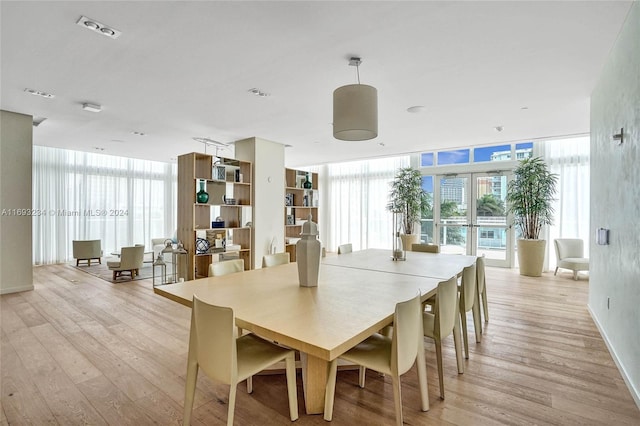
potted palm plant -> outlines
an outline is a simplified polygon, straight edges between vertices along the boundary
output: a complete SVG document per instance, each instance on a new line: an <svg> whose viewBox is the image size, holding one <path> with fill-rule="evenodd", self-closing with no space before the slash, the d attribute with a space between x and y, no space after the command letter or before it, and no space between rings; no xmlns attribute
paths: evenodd
<svg viewBox="0 0 640 426"><path fill-rule="evenodd" d="M556 193L557 175L551 173L546 164L540 157L523 159L514 170L514 179L508 185L506 198L508 205L508 211L514 215L514 222L520 230L520 237L517 242L518 258L521 275L539 277L542 273L546 244L545 240L540 239L540 233L543 226L552 224L554 210L552 206L553 197Z"/></svg>
<svg viewBox="0 0 640 426"><path fill-rule="evenodd" d="M430 205L428 196L422 187L422 176L419 170L409 167L405 167L398 170L394 179L390 184L389 201L387 205L388 210L402 215L401 230L401 237L404 249L411 250L412 244L419 242L419 235L417 232L417 226L423 214L428 212Z"/></svg>

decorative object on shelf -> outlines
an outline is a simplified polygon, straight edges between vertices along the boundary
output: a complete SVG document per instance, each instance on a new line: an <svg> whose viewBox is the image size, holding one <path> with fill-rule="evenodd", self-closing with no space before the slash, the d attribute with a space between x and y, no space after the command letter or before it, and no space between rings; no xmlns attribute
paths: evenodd
<svg viewBox="0 0 640 426"><path fill-rule="evenodd" d="M371 86L360 84L359 67L362 61L360 57L350 57L349 66L355 66L357 75L358 84L345 85L336 89L333 93L333 135L336 139L348 141L357 141L373 139L378 136L378 122L377 89Z"/></svg>
<svg viewBox="0 0 640 426"><path fill-rule="evenodd" d="M287 215L286 218L286 224L289 225L295 225L295 219L294 215Z"/></svg>
<svg viewBox="0 0 640 426"><path fill-rule="evenodd" d="M304 195L303 198L303 206L307 207L308 205L309 207L309 199L308 195Z"/></svg>
<svg viewBox="0 0 640 426"><path fill-rule="evenodd" d="M305 177L305 181L303 183L303 188L306 189L311 189L312 187L312 183L309 178L309 173L307 172Z"/></svg>
<svg viewBox="0 0 640 426"><path fill-rule="evenodd" d="M397 261L402 260L406 260L406 254L401 237L400 236L400 232L402 225L402 218L400 213L394 212L393 211L392 215L394 235L393 234L393 239L392 260Z"/></svg>
<svg viewBox="0 0 640 426"><path fill-rule="evenodd" d="M245 227L250 228L254 225L251 223L253 222L249 221L245 224Z"/></svg>
<svg viewBox="0 0 640 426"><path fill-rule="evenodd" d="M300 240L296 244L296 257L299 279L299 285L302 287L316 287L318 283L319 270L321 250L321 242L317 239L318 233L317 224L312 221L311 213L303 226Z"/></svg>
<svg viewBox="0 0 640 426"><path fill-rule="evenodd" d="M225 166L218 165L214 165L213 168L213 173L212 175L214 180L225 181L226 179L226 170Z"/></svg>
<svg viewBox="0 0 640 426"><path fill-rule="evenodd" d="M286 193L285 196L285 206L293 206L294 204L294 194L292 193Z"/></svg>
<svg viewBox="0 0 640 426"><path fill-rule="evenodd" d="M214 228L224 228L225 226L225 222L222 220L217 219L214 221L212 221L211 227Z"/></svg>
<svg viewBox="0 0 640 426"><path fill-rule="evenodd" d="M165 262L164 262L162 253L159 253L157 258L153 264L152 279L153 287L161 286L168 283L167 280L167 267Z"/></svg>
<svg viewBox="0 0 640 426"><path fill-rule="evenodd" d="M208 253L210 246L209 242L205 239L203 238L196 238L196 253L199 254L204 254Z"/></svg>
<svg viewBox="0 0 640 426"><path fill-rule="evenodd" d="M202 204L207 203L209 199L209 195L206 191L205 188L206 180L201 180L199 181L200 189L196 194L197 196L197 203L201 203Z"/></svg>

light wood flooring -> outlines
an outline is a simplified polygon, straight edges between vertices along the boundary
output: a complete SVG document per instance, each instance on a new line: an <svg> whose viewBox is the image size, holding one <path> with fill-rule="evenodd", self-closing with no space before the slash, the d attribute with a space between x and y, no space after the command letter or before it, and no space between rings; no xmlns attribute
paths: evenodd
<svg viewBox="0 0 640 426"><path fill-rule="evenodd" d="M34 267L34 291L1 296L1 424L57 425L94 424L124 425L181 424L190 309L153 294L150 280L112 284L65 265ZM402 398L405 424L416 425L640 425L640 414L587 310L588 281L583 277L576 283L568 272L555 277L550 273L539 279L520 277L515 270L487 268L487 283L490 313L481 344L470 343L470 355L464 375L457 375L452 338L448 338L444 347L446 400L440 400L433 344L425 342L431 411L421 413L415 368L403 376ZM357 387L357 371L343 371L338 374L333 425L385 425L394 423L393 396L389 378L369 371L365 390ZM248 395L243 384L239 386L236 408L235 425L289 425L285 380L283 375L254 377L254 394ZM201 425L225 425L228 387L214 384L201 373L194 408L194 424ZM299 425L326 425L321 415L305 415L301 379L298 374ZM473 336L473 323L469 315L469 336Z"/></svg>

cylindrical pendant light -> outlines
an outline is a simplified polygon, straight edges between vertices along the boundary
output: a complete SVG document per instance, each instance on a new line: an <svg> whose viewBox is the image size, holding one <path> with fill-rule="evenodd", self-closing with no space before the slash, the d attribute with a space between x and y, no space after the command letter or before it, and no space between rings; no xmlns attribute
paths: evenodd
<svg viewBox="0 0 640 426"><path fill-rule="evenodd" d="M348 141L359 141L372 139L378 136L378 127L377 118L378 114L377 103L377 89L371 86L358 83L337 88L333 94L333 134L336 139ZM360 66L360 58L351 58L350 65Z"/></svg>

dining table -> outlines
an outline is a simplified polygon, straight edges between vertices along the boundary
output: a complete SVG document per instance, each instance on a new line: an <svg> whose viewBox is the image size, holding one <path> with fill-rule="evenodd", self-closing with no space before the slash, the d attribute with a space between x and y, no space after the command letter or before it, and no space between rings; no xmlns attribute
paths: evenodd
<svg viewBox="0 0 640 426"><path fill-rule="evenodd" d="M405 260L392 260L392 250L377 248L361 250L339 255L328 256L322 259L323 265L330 265L389 273L409 275L446 280L455 275L460 275L463 269L472 265L476 262L476 257L468 255L436 253L417 252L409 251L405 252Z"/></svg>
<svg viewBox="0 0 640 426"><path fill-rule="evenodd" d="M269 340L300 351L304 397L307 414L321 414L324 409L324 398L329 363L368 337L392 323L396 303L411 299L419 293L423 301L434 295L442 276L419 275L418 271L426 268L412 268L411 263L421 263L429 258L409 256L404 267L405 271L396 268L388 250L384 259L380 258L377 266L371 265L356 253L329 256L321 262L317 287L303 287L299 285L297 262L217 277L212 277L154 287L154 292L191 308L194 295L210 304L232 307L236 320L236 326ZM436 256L441 260L430 265L441 263L451 265L437 270L439 275L451 272L447 279L461 271L463 262L450 260L447 256ZM371 255L382 256L382 251L371 251ZM351 265L346 260L353 254ZM424 354L417 360L424 363ZM382 260L389 265L381 266Z"/></svg>

